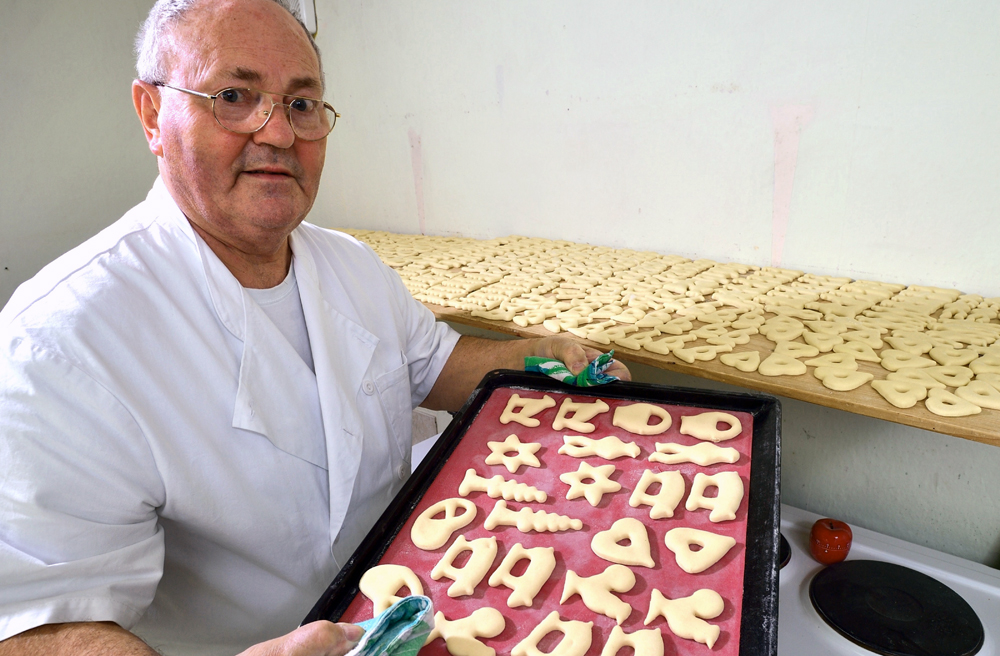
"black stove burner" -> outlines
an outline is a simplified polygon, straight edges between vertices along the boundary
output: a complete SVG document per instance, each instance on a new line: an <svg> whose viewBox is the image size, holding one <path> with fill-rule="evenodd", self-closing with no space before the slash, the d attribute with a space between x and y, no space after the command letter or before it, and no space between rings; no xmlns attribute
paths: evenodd
<svg viewBox="0 0 1000 656"><path fill-rule="evenodd" d="M975 612L961 596L939 581L906 567L884 562L863 560L848 560L828 567L818 572L810 583L810 599L821 617L844 637L872 652L886 656L971 656L979 651L984 643L984 629Z"/></svg>
<svg viewBox="0 0 1000 656"><path fill-rule="evenodd" d="M779 569L783 568L790 561L791 555L791 551L789 543L783 535L779 533L780 540L779 551Z"/></svg>

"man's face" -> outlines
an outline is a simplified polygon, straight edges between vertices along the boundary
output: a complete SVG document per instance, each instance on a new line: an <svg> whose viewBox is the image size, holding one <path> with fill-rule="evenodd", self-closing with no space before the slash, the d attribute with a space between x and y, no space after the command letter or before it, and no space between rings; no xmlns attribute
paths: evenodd
<svg viewBox="0 0 1000 656"><path fill-rule="evenodd" d="M228 246L243 252L267 256L283 246L286 235L298 225L315 200L325 156L326 139L309 143L294 136L284 107L278 106L264 128L253 134L238 134L222 128L214 118L211 101L161 87L159 121L162 145L160 172L181 209L195 226ZM283 94L321 98L323 93L319 61L303 30L287 12L270 0L232 0L220 3L204 3L174 27L168 64L169 84L211 94L229 86L250 87Z"/></svg>

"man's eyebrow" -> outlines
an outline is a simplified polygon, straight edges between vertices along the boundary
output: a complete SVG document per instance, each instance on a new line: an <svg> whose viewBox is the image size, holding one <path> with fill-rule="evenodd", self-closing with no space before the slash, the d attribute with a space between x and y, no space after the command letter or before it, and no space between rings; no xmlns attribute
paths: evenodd
<svg viewBox="0 0 1000 656"><path fill-rule="evenodd" d="M306 90L309 92L316 92L316 96L321 96L323 92L323 86L321 81L317 78L313 76L300 76L292 79L288 88L297 93L302 90ZM262 83L263 77L260 73L252 69L247 69L242 67L238 67L229 75L233 78L249 84L259 85ZM284 90L276 89L269 89L268 91L280 92Z"/></svg>

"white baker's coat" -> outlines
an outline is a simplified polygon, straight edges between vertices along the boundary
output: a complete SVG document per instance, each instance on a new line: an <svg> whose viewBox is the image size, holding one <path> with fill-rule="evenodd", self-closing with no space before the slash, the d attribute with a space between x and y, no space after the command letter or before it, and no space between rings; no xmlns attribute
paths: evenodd
<svg viewBox="0 0 1000 656"><path fill-rule="evenodd" d="M345 235L303 224L291 234L293 261L315 365L315 375L184 218L159 179L145 201L103 232L54 262L19 288L0 315L0 639L44 623L113 619L168 654L230 654L295 628L409 475L411 409L426 396L459 337L411 298L396 274L383 265L368 247Z"/></svg>

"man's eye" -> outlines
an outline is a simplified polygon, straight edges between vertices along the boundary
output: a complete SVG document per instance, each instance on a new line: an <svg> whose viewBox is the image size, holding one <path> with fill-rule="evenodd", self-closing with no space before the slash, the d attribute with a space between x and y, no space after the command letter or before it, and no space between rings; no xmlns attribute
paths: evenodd
<svg viewBox="0 0 1000 656"><path fill-rule="evenodd" d="M229 88L218 93L218 98L228 103L236 103L247 102L249 94L244 89Z"/></svg>
<svg viewBox="0 0 1000 656"><path fill-rule="evenodd" d="M301 112L310 112L314 110L317 103L311 99L303 98L295 98L289 105L294 110Z"/></svg>

